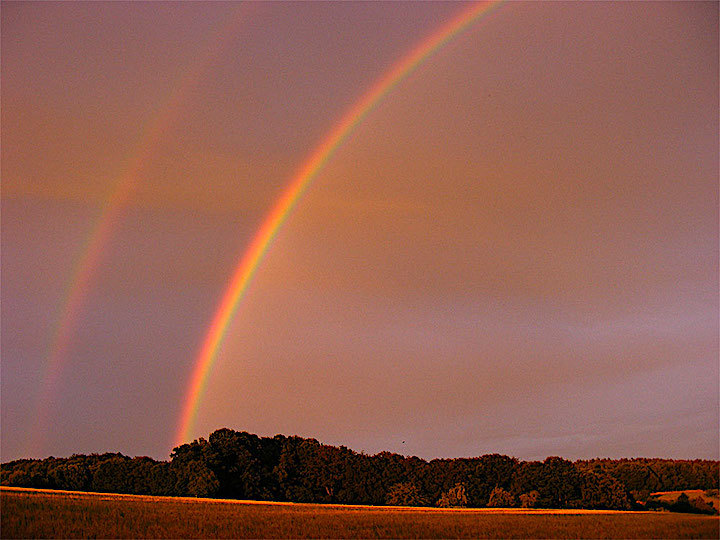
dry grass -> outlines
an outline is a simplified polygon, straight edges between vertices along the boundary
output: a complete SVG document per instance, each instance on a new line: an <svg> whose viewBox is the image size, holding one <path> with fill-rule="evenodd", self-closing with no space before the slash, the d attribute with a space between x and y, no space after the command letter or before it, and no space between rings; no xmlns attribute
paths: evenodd
<svg viewBox="0 0 720 540"><path fill-rule="evenodd" d="M223 501L208 499L174 498L2 488L0 495L2 505L1 530L3 538L265 538L593 538L718 538L718 517L648 512L546 511L471 509L457 510L397 507L376 507Z"/></svg>

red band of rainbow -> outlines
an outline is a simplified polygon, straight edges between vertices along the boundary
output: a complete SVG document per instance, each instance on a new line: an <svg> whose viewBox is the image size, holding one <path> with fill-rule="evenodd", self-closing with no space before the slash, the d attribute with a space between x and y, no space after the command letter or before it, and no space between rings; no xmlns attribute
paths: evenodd
<svg viewBox="0 0 720 540"><path fill-rule="evenodd" d="M178 424L176 442L178 446L188 441L206 385L208 377L230 323L241 299L273 239L314 178L341 144L370 111L397 85L433 54L500 2L495 1L475 4L462 12L425 39L376 82L345 114L307 159L290 181L277 202L267 216L240 260L224 293L196 358Z"/></svg>

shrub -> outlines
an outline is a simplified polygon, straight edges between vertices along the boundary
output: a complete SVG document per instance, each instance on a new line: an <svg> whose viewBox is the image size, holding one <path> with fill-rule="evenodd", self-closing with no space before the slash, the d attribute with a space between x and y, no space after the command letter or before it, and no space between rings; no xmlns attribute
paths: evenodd
<svg viewBox="0 0 720 540"><path fill-rule="evenodd" d="M693 508L692 512L713 515L717 514L719 512L715 508L711 502L706 501L701 497L697 497L689 500L689 505Z"/></svg>

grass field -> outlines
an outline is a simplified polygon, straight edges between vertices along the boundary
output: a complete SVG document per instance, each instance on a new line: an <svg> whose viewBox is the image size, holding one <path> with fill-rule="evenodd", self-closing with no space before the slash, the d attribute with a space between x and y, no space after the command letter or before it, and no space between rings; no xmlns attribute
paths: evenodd
<svg viewBox="0 0 720 540"><path fill-rule="evenodd" d="M489 509L447 509L321 505L157 497L3 488L0 492L0 531L3 538L292 538L630 538L719 538L719 517L681 514L646 512L505 510Z"/></svg>

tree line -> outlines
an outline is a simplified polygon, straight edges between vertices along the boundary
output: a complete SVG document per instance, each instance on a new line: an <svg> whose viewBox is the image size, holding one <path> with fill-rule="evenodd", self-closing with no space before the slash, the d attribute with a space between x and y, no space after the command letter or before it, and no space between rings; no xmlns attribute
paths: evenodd
<svg viewBox="0 0 720 540"><path fill-rule="evenodd" d="M645 492L717 488L720 462L704 460L639 459L570 461L557 457L549 457L543 461L524 461L498 454L467 458L425 460L387 452L370 455L320 443L316 440L294 436L259 437L249 433L220 428L209 436L175 448L168 461L157 461L147 457L131 458L118 453L75 455L68 458L24 459L1 464L0 483L11 486L121 493L346 504L435 506L633 509Z"/></svg>

